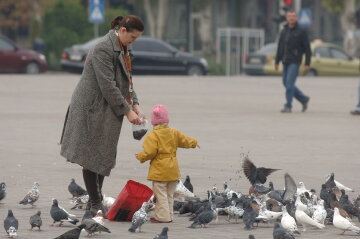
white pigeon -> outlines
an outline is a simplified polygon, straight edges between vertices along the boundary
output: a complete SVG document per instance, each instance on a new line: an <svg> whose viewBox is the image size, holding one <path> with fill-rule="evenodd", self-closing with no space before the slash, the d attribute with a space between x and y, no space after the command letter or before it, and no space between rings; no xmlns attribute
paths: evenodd
<svg viewBox="0 0 360 239"><path fill-rule="evenodd" d="M344 185L343 184L336 180L334 180L335 183L337 187L341 190L343 189L343 190L351 192L354 192L354 190ZM328 176L327 174L326 180L328 180L330 178L331 174L329 174Z"/></svg>
<svg viewBox="0 0 360 239"><path fill-rule="evenodd" d="M75 205L70 209L75 209L79 208L80 209L84 208L87 204L89 200L89 196L90 195L86 194L78 197L73 197L70 202Z"/></svg>
<svg viewBox="0 0 360 239"><path fill-rule="evenodd" d="M316 206L316 210L314 212L312 216L312 219L317 222L323 224L325 223L326 215L327 217L327 212L324 207L324 200L320 200Z"/></svg>
<svg viewBox="0 0 360 239"><path fill-rule="evenodd" d="M308 192L311 197L311 193L312 194L309 190L307 190L304 183L303 182L299 182L299 187L297 189L297 195L299 196L303 194L305 194L305 192Z"/></svg>
<svg viewBox="0 0 360 239"><path fill-rule="evenodd" d="M98 210L97 214L92 218L94 220L101 225L104 226L105 224L103 215L102 210Z"/></svg>
<svg viewBox="0 0 360 239"><path fill-rule="evenodd" d="M187 200L196 199L196 196L184 186L181 180L178 180L178 182L176 186L174 194L174 198L179 199L177 200L183 201Z"/></svg>
<svg viewBox="0 0 360 239"><path fill-rule="evenodd" d="M358 234L360 234L360 228L356 226L347 219L341 216L339 212L339 209L335 207L334 210L333 225L337 228L344 231L343 232L342 235L343 233L344 235L345 231L352 231Z"/></svg>
<svg viewBox="0 0 360 239"><path fill-rule="evenodd" d="M227 221L229 221L234 218L237 223L238 218L239 218L244 214L244 210L235 206L227 206L229 207L222 208L218 208L218 211L222 211L226 213L227 213L228 216Z"/></svg>
<svg viewBox="0 0 360 239"><path fill-rule="evenodd" d="M300 198L300 196L297 196L295 203L296 208L298 208L303 211L307 213L308 215L309 213L309 211L307 206L303 203L302 202Z"/></svg>
<svg viewBox="0 0 360 239"><path fill-rule="evenodd" d="M107 208L111 208L111 207L115 202L115 198L111 197L109 197L104 194L103 201L103 205Z"/></svg>
<svg viewBox="0 0 360 239"><path fill-rule="evenodd" d="M259 216L257 217L262 217L265 221L269 222L270 221L274 221L281 217L283 214L283 212L277 212L271 211L266 209L266 206L265 206L261 207L261 208L259 212Z"/></svg>
<svg viewBox="0 0 360 239"><path fill-rule="evenodd" d="M281 222L281 226L285 229L291 232L292 233L296 233L300 234L298 230L298 228L295 220L287 211L285 205L283 208L283 212Z"/></svg>
<svg viewBox="0 0 360 239"><path fill-rule="evenodd" d="M295 217L298 223L302 224L303 228L303 231L306 231L306 226L309 225L316 227L320 229L322 229L326 226L317 222L311 218L302 210L301 210L300 206L297 206L296 208Z"/></svg>

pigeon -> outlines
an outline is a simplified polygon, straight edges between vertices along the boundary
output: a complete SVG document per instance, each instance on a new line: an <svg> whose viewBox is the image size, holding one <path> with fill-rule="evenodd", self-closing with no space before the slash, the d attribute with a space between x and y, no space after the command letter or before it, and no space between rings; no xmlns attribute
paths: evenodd
<svg viewBox="0 0 360 239"><path fill-rule="evenodd" d="M42 222L41 215L41 211L38 211L35 215L31 216L29 222L31 226L31 230L35 227L36 227L40 230L41 230Z"/></svg>
<svg viewBox="0 0 360 239"><path fill-rule="evenodd" d="M190 181L190 178L187 174L185 182L183 183L186 188L191 192L193 193L193 186Z"/></svg>
<svg viewBox="0 0 360 239"><path fill-rule="evenodd" d="M290 232L285 229L281 228L280 224L278 223L276 223L274 224L273 239L295 239L295 238Z"/></svg>
<svg viewBox="0 0 360 239"><path fill-rule="evenodd" d="M306 189L305 184L303 182L299 182L299 187L297 189L297 195L299 196L305 194L305 192L309 193L310 195L310 190Z"/></svg>
<svg viewBox="0 0 360 239"><path fill-rule="evenodd" d="M88 194L86 190L85 190L75 182L75 179L71 179L71 181L69 185L68 186L68 190L74 198L75 197L80 197L84 195L87 195Z"/></svg>
<svg viewBox="0 0 360 239"><path fill-rule="evenodd" d="M339 201L340 205L349 215L357 217L360 222L360 208L354 206L352 202L351 202L346 194L344 189L342 189L341 192L342 194Z"/></svg>
<svg viewBox="0 0 360 239"><path fill-rule="evenodd" d="M312 219L317 222L321 224L324 224L327 216L327 212L324 207L324 200L320 200L317 206L316 205L316 209L312 216Z"/></svg>
<svg viewBox="0 0 360 239"><path fill-rule="evenodd" d="M104 207L109 209L115 202L115 198L111 197L109 197L104 194L103 203Z"/></svg>
<svg viewBox="0 0 360 239"><path fill-rule="evenodd" d="M194 220L194 222L188 227L191 228L196 228L197 226L206 227L206 225L212 221L215 217L214 216L214 209L210 209L205 211L204 211L199 214Z"/></svg>
<svg viewBox="0 0 360 239"><path fill-rule="evenodd" d="M80 209L85 208L89 201L89 195L85 194L85 195L77 197L73 197L73 199L71 201L72 205L73 204L75 205L70 209Z"/></svg>
<svg viewBox="0 0 360 239"><path fill-rule="evenodd" d="M105 224L102 210L98 210L97 214L91 219L93 219L98 223L104 226Z"/></svg>
<svg viewBox="0 0 360 239"><path fill-rule="evenodd" d="M268 211L264 205L260 210L259 212L259 216L256 218L258 219L260 218L268 222L271 221L275 221L281 217L283 213L282 211L280 212L274 212L269 210Z"/></svg>
<svg viewBox="0 0 360 239"><path fill-rule="evenodd" d="M257 184L264 184L266 181L268 176L272 173L280 169L263 168L265 167L262 167L258 168L247 158L245 158L245 159L242 166L245 174L248 179L252 185Z"/></svg>
<svg viewBox="0 0 360 239"><path fill-rule="evenodd" d="M168 235L167 234L169 229L167 228L169 227L164 227L159 235L155 236L154 239L168 239Z"/></svg>
<svg viewBox="0 0 360 239"><path fill-rule="evenodd" d="M234 206L230 206L225 208L220 208L219 211L224 211L228 216L227 221L231 222L230 221L233 217L237 223L238 218L242 217L244 213L244 210L241 208Z"/></svg>
<svg viewBox="0 0 360 239"><path fill-rule="evenodd" d="M6 195L6 185L3 181L1 184L0 182L0 201L4 199Z"/></svg>
<svg viewBox="0 0 360 239"><path fill-rule="evenodd" d="M185 187L181 180L178 180L178 182L176 186L174 194L174 198L175 198L181 201L188 200L198 199L194 194Z"/></svg>
<svg viewBox="0 0 360 239"><path fill-rule="evenodd" d="M331 189L336 186L336 184L334 178L334 173L332 173L326 177L327 181L325 182L325 186L327 189Z"/></svg>
<svg viewBox="0 0 360 239"><path fill-rule="evenodd" d="M34 182L34 183L31 190L30 190L24 198L24 199L19 202L19 204L25 205L29 204L33 207L35 207L34 203L39 199L40 193L39 188L38 190L39 184L36 182Z"/></svg>
<svg viewBox="0 0 360 239"><path fill-rule="evenodd" d="M63 222L67 221L74 225L76 225L79 221L75 216L70 214L64 209L60 207L59 208L58 201L55 199L53 199L53 203L50 212L50 214L53 220L53 222L52 227L56 222L60 222L58 226L62 226Z"/></svg>
<svg viewBox="0 0 360 239"><path fill-rule="evenodd" d="M134 213L132 220L132 224L128 231L131 232L135 233L138 228L140 233L141 231L141 226L148 221L148 216L147 214L151 205L147 202L142 203L142 207Z"/></svg>
<svg viewBox="0 0 360 239"><path fill-rule="evenodd" d="M88 233L88 237L91 236L92 236L97 232L104 232L111 233L111 231L106 227L96 222L95 220L91 219L84 219L81 223L85 225L85 228L84 228Z"/></svg>
<svg viewBox="0 0 360 239"><path fill-rule="evenodd" d="M347 219L341 216L338 208L334 208L334 212L333 223L334 227L339 228L337 229L343 230L343 231L342 235L343 233L344 235L345 231L352 231L358 234L360 234L360 228L356 226Z"/></svg>
<svg viewBox="0 0 360 239"><path fill-rule="evenodd" d="M8 212L8 214L4 221L4 226L6 233L7 231L8 236L12 238L17 236L17 232L19 225L19 223L17 219L15 218L11 209L9 209Z"/></svg>
<svg viewBox="0 0 360 239"><path fill-rule="evenodd" d="M81 221L84 221L86 219L92 219L93 217L92 216L92 212L89 210L85 210L85 212L83 216Z"/></svg>
<svg viewBox="0 0 360 239"><path fill-rule="evenodd" d="M255 239L254 235L250 234L248 238L249 239Z"/></svg>
<svg viewBox="0 0 360 239"><path fill-rule="evenodd" d="M179 211L181 207L186 203L182 202L181 202L177 200L174 200L173 207L173 211Z"/></svg>
<svg viewBox="0 0 360 239"><path fill-rule="evenodd" d="M292 233L300 234L300 231L299 233L298 228L295 219L291 216L290 215L287 210L285 206L283 206L283 213L281 221L281 226L285 229L291 232Z"/></svg>
<svg viewBox="0 0 360 239"><path fill-rule="evenodd" d="M348 187L347 187L341 183L337 181L334 179L333 180L336 185L340 190L343 189L346 191L353 192L354 192L354 190ZM328 180L329 178L330 180L333 174L329 175L325 178Z"/></svg>
<svg viewBox="0 0 360 239"><path fill-rule="evenodd" d="M86 225L82 224L77 227L73 229L68 231L61 235L53 239L79 239L82 229L86 228L85 227L85 226Z"/></svg>
<svg viewBox="0 0 360 239"><path fill-rule="evenodd" d="M302 224L303 228L303 231L306 231L306 226L309 225L316 227L320 229L326 228L325 227L325 225L317 222L311 218L302 210L300 205L297 205L295 215L296 219L298 223Z"/></svg>
<svg viewBox="0 0 360 239"><path fill-rule="evenodd" d="M259 215L256 210L252 207L250 203L246 202L244 205L244 207L243 220L245 225L245 229L248 230L252 229L253 225L253 224L258 216Z"/></svg>

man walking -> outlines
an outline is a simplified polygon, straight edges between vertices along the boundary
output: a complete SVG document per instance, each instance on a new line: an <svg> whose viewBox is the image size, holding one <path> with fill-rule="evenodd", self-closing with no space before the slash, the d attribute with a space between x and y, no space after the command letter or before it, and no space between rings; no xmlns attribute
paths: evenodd
<svg viewBox="0 0 360 239"><path fill-rule="evenodd" d="M275 70L278 72L280 60L283 65L283 81L286 91L286 103L281 111L283 113L292 113L292 100L294 96L302 105L302 112L306 112L310 98L310 97L305 95L300 89L295 86L295 84L299 71L302 60L303 54L305 54L305 61L304 72L308 72L310 68L311 52L310 43L306 32L297 25L297 15L295 11L288 11L286 15L287 23L280 34L275 62Z"/></svg>

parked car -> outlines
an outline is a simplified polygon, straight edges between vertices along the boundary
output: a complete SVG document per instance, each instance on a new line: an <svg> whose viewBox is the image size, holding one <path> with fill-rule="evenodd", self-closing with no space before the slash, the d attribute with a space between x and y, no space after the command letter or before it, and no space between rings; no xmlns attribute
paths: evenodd
<svg viewBox="0 0 360 239"><path fill-rule="evenodd" d="M189 53L179 51L176 48L165 42L160 40L148 37L139 37L132 45L132 50L133 58L132 62L133 68L133 74L176 74L199 75L206 75L209 70L207 61L205 59L194 56ZM94 46L102 39L100 37L81 45L75 45L70 48L64 49L61 59L61 65L63 70L73 72L82 72L87 53Z"/></svg>
<svg viewBox="0 0 360 239"><path fill-rule="evenodd" d="M306 73L306 75L313 76L360 76L359 67L360 63L359 59L354 58L347 55L342 48L336 45L316 40L311 45L312 53L310 71ZM274 68L277 45L276 43L269 43L255 53L245 57L245 62L244 69L246 74L253 75L280 75L282 72L282 64L280 64L280 69L277 73Z"/></svg>
<svg viewBox="0 0 360 239"><path fill-rule="evenodd" d="M0 72L24 72L30 74L36 74L41 72L45 72L47 69L47 64L45 56L36 52L32 50L24 49L20 47L14 42L4 36L0 36Z"/></svg>

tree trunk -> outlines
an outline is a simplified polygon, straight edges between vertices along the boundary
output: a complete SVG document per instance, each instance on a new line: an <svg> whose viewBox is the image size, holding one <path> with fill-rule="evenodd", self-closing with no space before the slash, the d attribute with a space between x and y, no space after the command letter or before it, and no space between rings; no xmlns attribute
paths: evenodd
<svg viewBox="0 0 360 239"><path fill-rule="evenodd" d="M150 36L156 38L160 39L164 39L165 25L167 21L168 14L169 10L168 5L170 0L155 0L156 4L152 4L151 5L150 0L144 0L144 6L150 30Z"/></svg>
<svg viewBox="0 0 360 239"><path fill-rule="evenodd" d="M349 55L354 56L356 53L357 48L357 44L354 32L356 30L355 13L355 0L348 0L344 1L344 8L341 14L340 19L344 35L344 49Z"/></svg>
<svg viewBox="0 0 360 239"><path fill-rule="evenodd" d="M212 28L212 15L213 5L214 4L210 3L203 7L201 11L196 14L197 15L200 22L200 26L198 30L202 45L202 51L204 55L209 55L211 54L213 50L212 45L213 40L211 26Z"/></svg>

